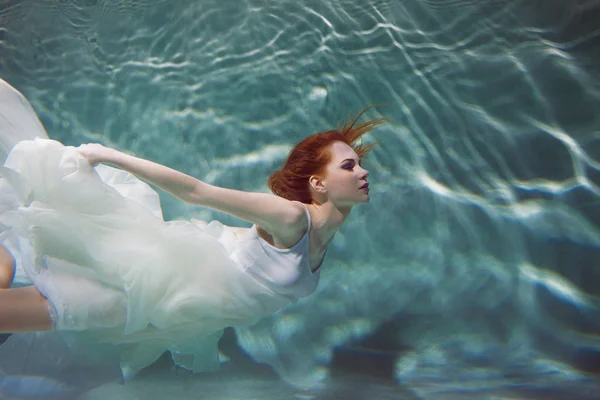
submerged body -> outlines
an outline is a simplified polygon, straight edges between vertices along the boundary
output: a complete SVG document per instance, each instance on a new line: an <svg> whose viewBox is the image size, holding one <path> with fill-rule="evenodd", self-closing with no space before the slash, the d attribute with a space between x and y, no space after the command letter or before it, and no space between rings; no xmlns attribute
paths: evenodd
<svg viewBox="0 0 600 400"><path fill-rule="evenodd" d="M168 349L176 363L193 370L213 369L218 364L217 343L225 327L250 325L316 290L321 266L329 244L354 205L368 200L367 174L352 147L339 141L330 146L333 160L327 164L327 178L312 176L305 182L314 200L307 204L264 193L247 193L212 186L174 170L96 145L73 148L49 139L29 104L16 90L0 79L0 139L3 155L10 151L0 172L0 241L8 252L0 253L0 265L9 266L13 257L16 267L16 284L31 286L19 289L0 289L0 328L11 331L52 329L119 347L121 368L128 377L155 360ZM215 221L164 221L157 192L139 178L149 181L187 202L216 209L252 222L252 228L232 228ZM2 112L7 104L14 108L7 114ZM106 161L122 169L97 164Z"/></svg>
<svg viewBox="0 0 600 400"><path fill-rule="evenodd" d="M318 284L319 272L312 273L309 259L310 225L301 239L289 249L277 249L259 236L257 227L236 233L230 228L216 221L206 224L195 221L163 221L157 194L147 185L131 175L107 166L92 168L75 149L47 139L19 142L9 155L0 176L0 195L4 199L0 222L11 229L4 231L4 243L17 260L17 276L28 278L15 283L34 285L47 301L53 328L62 331L86 331L103 342L115 344L135 343L136 350L127 352L135 356L121 360L135 371L151 362L166 350L179 354L192 354L207 347L204 338L208 337L213 347L225 327L248 325L313 292ZM310 212L306 209L306 219L310 222Z"/></svg>

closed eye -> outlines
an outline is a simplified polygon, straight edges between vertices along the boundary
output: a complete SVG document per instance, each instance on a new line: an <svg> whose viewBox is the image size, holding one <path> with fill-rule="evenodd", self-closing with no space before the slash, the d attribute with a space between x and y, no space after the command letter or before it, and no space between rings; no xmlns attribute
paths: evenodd
<svg viewBox="0 0 600 400"><path fill-rule="evenodd" d="M354 165L355 167L355 163L353 160L350 162L345 163L347 164L343 164L342 168L349 170L353 169ZM361 161L359 161L358 165L362 167L362 165Z"/></svg>

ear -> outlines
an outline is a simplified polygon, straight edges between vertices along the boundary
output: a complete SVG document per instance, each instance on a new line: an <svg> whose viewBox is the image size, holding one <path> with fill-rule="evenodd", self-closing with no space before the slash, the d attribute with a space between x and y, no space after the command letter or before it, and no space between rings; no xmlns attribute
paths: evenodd
<svg viewBox="0 0 600 400"><path fill-rule="evenodd" d="M314 189L316 192L321 193L325 193L327 190L325 185L322 179L314 175L309 178L309 183L313 190Z"/></svg>

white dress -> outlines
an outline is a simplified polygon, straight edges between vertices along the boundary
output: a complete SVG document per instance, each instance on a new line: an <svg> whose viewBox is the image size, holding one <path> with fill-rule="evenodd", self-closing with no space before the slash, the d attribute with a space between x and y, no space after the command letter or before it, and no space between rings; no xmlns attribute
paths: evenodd
<svg viewBox="0 0 600 400"><path fill-rule="evenodd" d="M27 100L4 81L0 80L0 144L6 159L0 170L0 240L15 256L18 265L16 284L34 284L48 301L56 331L82 334L90 341L118 346L122 371L126 378L153 362L166 350L171 351L175 362L192 370L212 369L218 365L217 343L225 327L250 325L315 290L319 274L303 273L292 274L294 282L281 281L281 288L295 286L295 290L277 290L278 281L256 273L258 264L270 257L257 247L265 245L252 228L240 242L228 227L216 221L207 224L190 221L164 222L158 196L146 183L119 169L101 165L94 168L73 148L49 139ZM299 270L308 268L308 230L300 245L293 248L288 258Z"/></svg>

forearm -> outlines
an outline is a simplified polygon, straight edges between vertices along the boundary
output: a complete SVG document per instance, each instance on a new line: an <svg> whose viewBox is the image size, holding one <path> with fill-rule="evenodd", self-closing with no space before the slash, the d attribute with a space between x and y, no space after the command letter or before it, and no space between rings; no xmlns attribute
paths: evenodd
<svg viewBox="0 0 600 400"><path fill-rule="evenodd" d="M114 151L103 161L116 166L152 184L184 201L190 201L203 182L193 177L178 171L154 162L122 153L118 151Z"/></svg>

